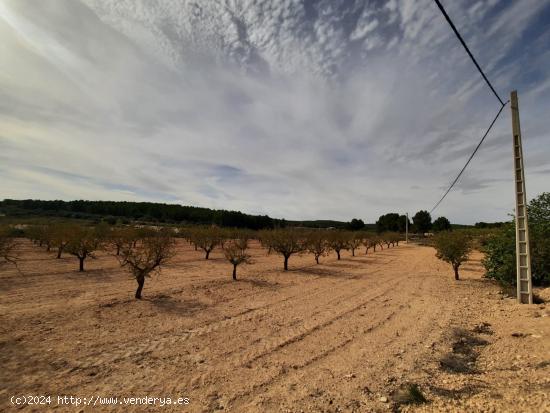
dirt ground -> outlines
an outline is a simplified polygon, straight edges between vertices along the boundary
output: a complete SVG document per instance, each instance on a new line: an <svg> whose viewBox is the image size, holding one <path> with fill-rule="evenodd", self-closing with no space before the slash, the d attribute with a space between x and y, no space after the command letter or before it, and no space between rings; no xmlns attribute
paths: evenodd
<svg viewBox="0 0 550 413"><path fill-rule="evenodd" d="M216 249L208 261L185 242L178 243L178 254L160 274L146 281L143 301L133 299L136 283L120 267L116 259L104 253L95 260L86 260L87 272L77 273L77 259L68 256L60 259L25 241L19 273L9 266L0 271L0 411L122 411L209 412L220 410L235 412L384 412L389 411L550 412L550 309L547 304L521 305L499 293L499 287L482 278L481 254L477 253L462 267L462 281L454 282L450 266L437 260L433 249L410 244L352 257L346 251L339 262L333 254L316 265L312 255L291 256L289 272L282 271L283 259L253 244L253 264L239 267L237 282L231 280L231 267ZM122 405L122 397L188 397L188 405ZM51 404L14 406L9 400L12 395L51 395ZM96 406L59 405L57 396L73 396L96 401ZM411 406L410 384L415 384L428 402ZM117 404L99 405L97 397L118 397Z"/></svg>

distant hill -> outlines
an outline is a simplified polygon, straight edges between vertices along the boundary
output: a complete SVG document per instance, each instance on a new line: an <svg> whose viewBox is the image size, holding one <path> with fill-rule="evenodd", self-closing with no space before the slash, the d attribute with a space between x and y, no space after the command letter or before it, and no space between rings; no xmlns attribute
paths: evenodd
<svg viewBox="0 0 550 413"><path fill-rule="evenodd" d="M111 223L136 221L161 223L207 225L213 224L226 227L257 229L263 229L288 226L314 228L346 228L347 222L329 220L305 221L290 221L272 218L267 215L249 215L239 211L219 210L174 204L142 202L112 201L92 201L82 200L68 201L56 200L52 201L36 200L18 200L6 199L0 202L0 215L4 214L10 217L56 217L82 219L101 219Z"/></svg>

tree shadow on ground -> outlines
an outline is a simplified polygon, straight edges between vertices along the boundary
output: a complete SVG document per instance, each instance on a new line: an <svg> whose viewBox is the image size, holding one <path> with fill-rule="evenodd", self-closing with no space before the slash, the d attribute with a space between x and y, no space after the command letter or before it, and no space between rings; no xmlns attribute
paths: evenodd
<svg viewBox="0 0 550 413"><path fill-rule="evenodd" d="M195 299L178 299L164 294L160 294L148 298L144 298L143 301L148 301L161 311L172 313L177 315L186 316L192 315L201 310L207 308L207 304Z"/></svg>
<svg viewBox="0 0 550 413"><path fill-rule="evenodd" d="M230 281L233 282L249 284L254 287L267 288L272 289L276 289L280 288L280 284L276 282L272 282L265 280L261 279L247 278L239 278L235 281Z"/></svg>
<svg viewBox="0 0 550 413"><path fill-rule="evenodd" d="M479 384L475 385L471 384L467 384L457 389L445 389L445 388L433 385L429 387L432 393L438 396L446 398L455 399L461 399L465 397L470 397L481 392L486 386Z"/></svg>
<svg viewBox="0 0 550 413"><path fill-rule="evenodd" d="M352 275L344 273L341 271L337 271L333 268L328 269L320 267L309 267L301 269L294 270L297 272L320 277L348 278L352 277L350 276ZM351 268L357 268L354 266L348 266ZM344 265L339 267L345 267Z"/></svg>

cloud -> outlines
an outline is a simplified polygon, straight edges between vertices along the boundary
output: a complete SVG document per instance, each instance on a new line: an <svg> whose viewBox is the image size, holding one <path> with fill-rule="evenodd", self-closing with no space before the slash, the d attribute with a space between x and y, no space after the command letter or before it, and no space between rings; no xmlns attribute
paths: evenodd
<svg viewBox="0 0 550 413"><path fill-rule="evenodd" d="M99 0L42 2L5 0L0 2L0 95L0 146L5 197L19 198L110 199L159 201L246 211L291 219L362 219L371 222L386 211L411 212L431 208L465 161L499 107L431 2L295 1L161 1ZM454 2L449 9L484 62L504 62L493 70L497 86L510 82L527 88L521 99L527 166L549 159L548 133L543 114L549 102L544 92L550 73L544 53L544 29L531 29L534 50L518 48L519 40L544 6L539 2L523 13L514 34L499 36L515 4L497 7L493 2ZM455 222L502 220L513 206L510 197L510 127L507 115L499 120L456 191L437 211ZM532 64L531 75L512 68L513 57ZM545 189L541 179L533 178L528 188L535 193ZM481 29L495 23L493 31Z"/></svg>

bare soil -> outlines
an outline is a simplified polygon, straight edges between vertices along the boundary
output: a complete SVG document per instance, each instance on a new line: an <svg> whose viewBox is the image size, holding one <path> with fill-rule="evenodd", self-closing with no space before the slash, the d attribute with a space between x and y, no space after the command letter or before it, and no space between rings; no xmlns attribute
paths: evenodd
<svg viewBox="0 0 550 413"><path fill-rule="evenodd" d="M312 255L290 257L290 271L282 271L283 259L253 244L253 264L238 267L238 281L231 281L232 267L216 249L209 260L182 240L176 257L156 276L146 280L142 301L132 298L137 285L112 256L102 252L96 260L86 260L86 273L78 273L78 260L67 255L60 259L25 241L18 271L5 266L0 273L0 411L121 411L344 412L413 411L550 412L550 309L546 304L518 305L514 299L504 297L497 285L482 278L481 254L475 253L461 269L462 281L454 281L451 266L436 259L434 249L409 244L354 257L345 252L339 262L333 254L316 265ZM24 394L117 397L189 397L188 406L56 406L12 406L10 396ZM428 400L423 404L406 404L416 400L411 384Z"/></svg>

